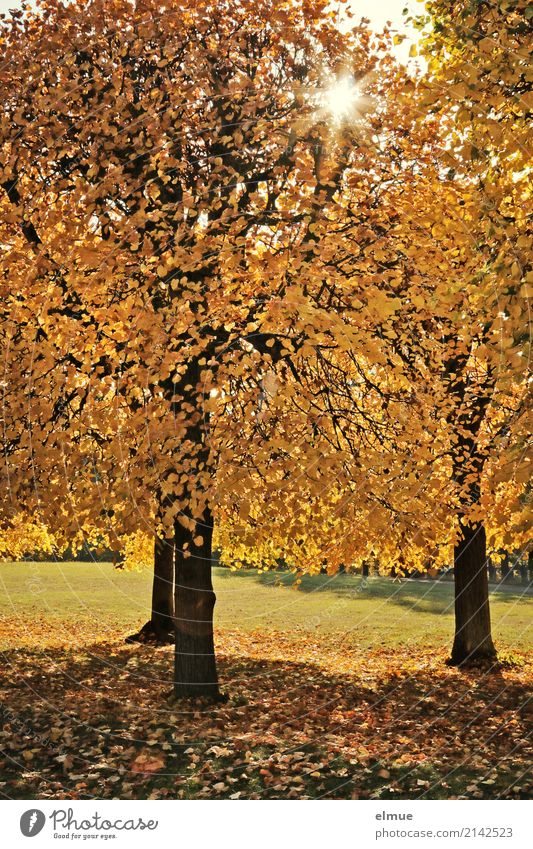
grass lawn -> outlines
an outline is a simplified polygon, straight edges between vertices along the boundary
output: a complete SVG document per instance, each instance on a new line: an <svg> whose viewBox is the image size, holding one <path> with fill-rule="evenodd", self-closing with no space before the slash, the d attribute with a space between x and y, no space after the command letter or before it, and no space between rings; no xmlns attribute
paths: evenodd
<svg viewBox="0 0 533 849"><path fill-rule="evenodd" d="M347 576L307 576L296 589L291 574L215 571L217 646L222 687L231 698L220 706L172 703L167 697L172 676L172 647L126 646L122 639L147 620L151 574L119 572L109 564L23 564L0 564L0 648L3 654L2 675L0 790L6 797L33 798L323 798L522 798L531 794L531 697L533 597L517 586L492 592L493 631L505 664L491 670L463 672L444 666L453 631L453 588L450 583L418 582Z"/></svg>

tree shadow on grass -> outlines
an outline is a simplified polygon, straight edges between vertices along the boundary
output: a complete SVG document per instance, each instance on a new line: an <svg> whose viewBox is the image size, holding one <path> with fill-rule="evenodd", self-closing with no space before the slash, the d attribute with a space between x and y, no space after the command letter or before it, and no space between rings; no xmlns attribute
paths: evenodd
<svg viewBox="0 0 533 849"><path fill-rule="evenodd" d="M242 655L237 648L219 659L221 681L230 698L226 704L213 706L199 700L173 704L166 698L171 686L172 650L117 644L88 646L82 651L51 650L41 651L21 650L4 653L1 717L0 793L9 798L373 798L528 797L528 779L531 690L526 667L511 671L464 673L444 667L442 658L423 656L398 657L393 652L355 653L350 671L339 675L333 662L327 669L318 663L298 661L297 647L291 660L250 657L243 636Z"/></svg>
<svg viewBox="0 0 533 849"><path fill-rule="evenodd" d="M232 570L219 568L216 572L217 579L237 578L267 587L284 587L308 594L329 592L345 601L371 600L384 601L419 612L441 615L453 613L454 605L454 592L453 581L411 580L376 577L365 578L351 574L323 575L302 575L297 584L297 577L294 573L285 571L273 572L274 571L260 572L256 570ZM490 596L495 600L512 604L522 600L533 604L533 596L524 586L490 587Z"/></svg>

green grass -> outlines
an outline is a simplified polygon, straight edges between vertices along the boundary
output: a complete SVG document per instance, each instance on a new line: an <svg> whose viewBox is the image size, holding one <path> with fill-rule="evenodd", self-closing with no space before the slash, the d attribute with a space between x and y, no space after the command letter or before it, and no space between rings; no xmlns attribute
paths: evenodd
<svg viewBox="0 0 533 849"><path fill-rule="evenodd" d="M215 569L217 657L220 683L229 700L216 705L176 703L168 699L173 675L173 646L126 644L123 637L147 621L151 593L151 574L118 572L111 564L49 563L0 563L0 649L2 653L0 720L0 795L9 798L311 798L526 798L530 797L531 631L533 596L517 586L492 591L492 616L496 644L505 663L490 669L461 670L444 665L453 635L453 584L428 581L402 581L354 576L307 576L296 586L293 574Z"/></svg>
<svg viewBox="0 0 533 849"><path fill-rule="evenodd" d="M363 579L357 575L305 576L299 586L294 586L294 575L286 573L239 571L217 568L213 572L217 597L216 624L222 628L237 628L244 631L277 631L339 634L339 638L368 647L401 645L419 641L426 646L447 646L453 633L453 586L451 582L418 581L395 581L385 578ZM110 629L133 630L148 618L151 589L151 572L122 572L107 563L0 563L0 619L23 623L37 619L53 628L60 621L66 635L81 622ZM533 596L518 586L492 590L491 607L494 636L500 646L507 650L528 651L532 646ZM9 635L5 627L0 643L1 648L16 645L17 634Z"/></svg>

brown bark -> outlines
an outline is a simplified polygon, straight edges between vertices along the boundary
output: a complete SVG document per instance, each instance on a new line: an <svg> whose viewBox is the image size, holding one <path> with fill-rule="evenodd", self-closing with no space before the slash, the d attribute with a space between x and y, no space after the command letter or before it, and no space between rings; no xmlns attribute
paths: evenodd
<svg viewBox="0 0 533 849"><path fill-rule="evenodd" d="M172 540L164 540L159 538L155 540L154 553L154 577L152 595L152 614L151 618L156 631L172 635L174 628L174 545Z"/></svg>
<svg viewBox="0 0 533 849"><path fill-rule="evenodd" d="M511 558L506 553L500 567L502 583L507 583L511 581L512 575L512 571Z"/></svg>
<svg viewBox="0 0 533 849"><path fill-rule="evenodd" d="M458 538L454 548L455 634L449 664L462 667L482 661L495 660L497 655L492 639L491 630L488 584L488 560L486 546L486 532L483 522L469 523L466 518L469 508L479 503L484 465L487 457L487 449L479 446L479 434L491 403L495 382L492 368L487 366L486 376L476 385L472 385L467 375L469 353L452 357L448 363L450 394L455 403L453 411L448 419L455 432L456 442L453 458L454 478L457 484L462 507L458 516Z"/></svg>
<svg viewBox="0 0 533 849"><path fill-rule="evenodd" d="M175 524L175 559L176 569L175 592L175 640L174 694L176 698L200 696L207 696L218 701L220 697L214 647L213 614L216 599L211 578L213 521L210 511L206 510L201 520L195 520L193 529L185 528L178 520Z"/></svg>
<svg viewBox="0 0 533 849"><path fill-rule="evenodd" d="M449 665L464 666L483 660L495 660L496 652L491 636L486 547L486 536L483 524L471 525L460 522L460 537L454 551L455 595L455 636Z"/></svg>
<svg viewBox="0 0 533 849"><path fill-rule="evenodd" d="M161 644L174 642L174 542L156 537L154 545L154 569L152 593L152 606L151 617L139 631L127 638L126 642L153 642Z"/></svg>

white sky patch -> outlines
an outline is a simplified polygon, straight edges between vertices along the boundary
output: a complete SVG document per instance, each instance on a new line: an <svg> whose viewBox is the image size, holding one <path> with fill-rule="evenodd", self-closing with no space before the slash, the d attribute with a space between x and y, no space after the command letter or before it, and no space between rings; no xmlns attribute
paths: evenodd
<svg viewBox="0 0 533 849"><path fill-rule="evenodd" d="M351 21L351 25L357 25L362 17L369 19L371 28L377 32L382 30L386 24L390 23L395 31L406 36L402 44L395 45L394 51L398 59L404 63L413 62L409 58L410 47L420 39L420 33L410 25L405 24L405 18L414 17L424 13L424 4L418 0L362 0L350 0L346 5L354 15ZM341 12L345 4L332 0L331 8L340 8Z"/></svg>
<svg viewBox="0 0 533 849"><path fill-rule="evenodd" d="M0 13L7 13L11 9L21 9L22 3L18 0L0 0Z"/></svg>

